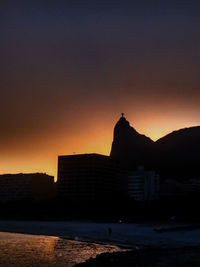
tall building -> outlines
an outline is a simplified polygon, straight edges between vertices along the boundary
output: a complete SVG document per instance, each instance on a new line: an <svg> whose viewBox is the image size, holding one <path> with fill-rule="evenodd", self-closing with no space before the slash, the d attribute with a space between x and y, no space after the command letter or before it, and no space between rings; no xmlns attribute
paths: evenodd
<svg viewBox="0 0 200 267"><path fill-rule="evenodd" d="M41 173L35 173L25 174L19 173L21 174L8 174L0 175L0 202L13 202L25 199L39 200L43 200L52 198L54 196L55 192L54 177Z"/></svg>
<svg viewBox="0 0 200 267"><path fill-rule="evenodd" d="M143 167L139 166L137 171L131 172L128 175L128 192L129 196L137 201L145 201L152 200L156 198L157 198L159 190L159 176L153 171L145 171Z"/></svg>
<svg viewBox="0 0 200 267"><path fill-rule="evenodd" d="M59 198L66 198L73 203L94 203L95 201L108 200L115 197L116 194L122 189L120 177L120 172L119 165L117 161L110 158L110 157L98 154L81 154L77 155L58 156L58 170L57 191Z"/></svg>

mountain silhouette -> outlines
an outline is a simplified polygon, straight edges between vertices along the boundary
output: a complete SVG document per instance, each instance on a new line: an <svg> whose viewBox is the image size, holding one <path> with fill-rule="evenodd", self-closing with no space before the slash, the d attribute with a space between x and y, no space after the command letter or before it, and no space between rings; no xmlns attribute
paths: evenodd
<svg viewBox="0 0 200 267"><path fill-rule="evenodd" d="M163 176L168 178L171 176L182 179L190 177L191 178L196 177L200 177L200 125L195 127L185 128L173 132L161 138L154 143L155 149L156 154L154 156L156 165L158 170Z"/></svg>
<svg viewBox="0 0 200 267"><path fill-rule="evenodd" d="M136 168L140 164L144 165L146 169L153 169L157 171L163 179L168 178L184 179L189 178L200 177L200 126L181 129L173 132L161 138L155 142L144 135L139 134L129 123L123 115L116 124L114 130L114 136L110 156L115 159L119 160L124 168L132 170Z"/></svg>
<svg viewBox="0 0 200 267"><path fill-rule="evenodd" d="M130 126L129 122L126 119L122 114L121 118L119 120L116 124L114 128L114 136L110 155L111 157L120 161L123 167L130 169L134 169L136 167L141 164L147 163L151 156L150 154L153 148L153 146L154 142L149 138L144 135L139 134L134 128Z"/></svg>

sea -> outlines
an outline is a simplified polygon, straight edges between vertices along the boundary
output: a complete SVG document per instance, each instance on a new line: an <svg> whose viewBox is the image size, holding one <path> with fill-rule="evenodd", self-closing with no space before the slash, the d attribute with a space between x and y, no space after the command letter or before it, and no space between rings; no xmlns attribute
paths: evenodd
<svg viewBox="0 0 200 267"><path fill-rule="evenodd" d="M0 266L9 267L13 266L16 267L20 266L26 267L26 266L30 267L35 266L39 267L52 266L63 266L70 267L85 261L90 258L95 258L99 254L106 252L113 252L122 250L118 246L112 245L103 244L99 244L91 242L86 242L75 240L69 240L54 236L35 235L12 233L4 232L0 232Z"/></svg>

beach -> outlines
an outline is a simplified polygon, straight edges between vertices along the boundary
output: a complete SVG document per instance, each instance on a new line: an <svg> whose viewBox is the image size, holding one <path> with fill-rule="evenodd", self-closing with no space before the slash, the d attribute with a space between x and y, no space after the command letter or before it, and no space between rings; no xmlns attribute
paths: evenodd
<svg viewBox="0 0 200 267"><path fill-rule="evenodd" d="M61 221L57 222L41 221L0 221L0 232L9 233L13 233L34 235L55 238L62 240L77 242L81 243L79 250L86 245L91 244L95 251L92 252L92 259L90 259L90 254L83 260L75 263L81 266L123 266L138 266L137 264L144 264L139 266L200 266L200 230L197 225L191 225L172 223L162 223L158 222L129 224L127 223L103 223L72 221ZM97 251L95 243L102 245L101 249ZM194 265L187 265L190 263ZM151 263L153 265L147 265Z"/></svg>
<svg viewBox="0 0 200 267"><path fill-rule="evenodd" d="M81 221L58 221L54 222L44 221L10 221L2 220L0 223L0 232L6 232L31 234L55 236L70 239L85 241L96 241L102 243L110 243L130 247L152 247L173 248L177 248L187 246L200 246L200 228L196 228L192 230L185 230L173 231L173 228L178 227L186 227L188 224L166 223L161 223L159 222L130 224L126 223L100 223ZM172 231L158 232L154 230L169 228L169 230L171 226ZM108 228L112 228L112 233L109 234Z"/></svg>

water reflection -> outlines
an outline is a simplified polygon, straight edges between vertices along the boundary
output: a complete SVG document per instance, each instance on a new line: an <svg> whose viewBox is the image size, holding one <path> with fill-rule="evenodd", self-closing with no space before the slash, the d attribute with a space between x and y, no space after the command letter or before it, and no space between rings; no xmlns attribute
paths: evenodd
<svg viewBox="0 0 200 267"><path fill-rule="evenodd" d="M81 242L77 241L62 239L57 237L34 235L30 235L7 233L0 233L0 265L3 266L42 266L72 266L76 263L82 262L91 257L95 257L96 255L105 252L109 252L118 251L121 249L116 246L106 245L102 245L94 243Z"/></svg>

